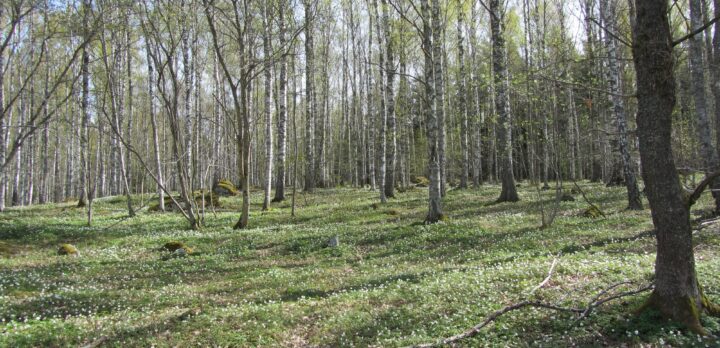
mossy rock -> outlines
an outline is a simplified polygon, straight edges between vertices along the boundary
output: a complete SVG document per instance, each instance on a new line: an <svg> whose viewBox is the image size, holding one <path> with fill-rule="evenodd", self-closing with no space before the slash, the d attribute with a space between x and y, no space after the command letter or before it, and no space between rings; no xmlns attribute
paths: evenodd
<svg viewBox="0 0 720 348"><path fill-rule="evenodd" d="M202 207L204 201L204 206L207 207L213 206L214 207L219 207L221 206L219 198L221 196L210 191L206 191L198 190L193 193L196 204L200 207Z"/></svg>
<svg viewBox="0 0 720 348"><path fill-rule="evenodd" d="M421 176L417 176L413 178L410 181L416 185L416 187L428 187L430 183L429 179L427 177Z"/></svg>
<svg viewBox="0 0 720 348"><path fill-rule="evenodd" d="M74 257L80 256L79 250L78 250L74 245L70 244L65 243L67 244L61 244L58 250L58 255L67 256L76 256Z"/></svg>
<svg viewBox="0 0 720 348"><path fill-rule="evenodd" d="M233 183L228 180L221 180L213 185L212 192L220 196L238 196L241 192Z"/></svg>
<svg viewBox="0 0 720 348"><path fill-rule="evenodd" d="M590 207L583 211L582 215L583 217L592 218L597 218L605 216L605 215L598 207L594 206L590 206Z"/></svg>
<svg viewBox="0 0 720 348"><path fill-rule="evenodd" d="M193 251L193 249L189 247L184 243L179 241L171 241L166 243L162 246L161 250L180 254L191 254Z"/></svg>

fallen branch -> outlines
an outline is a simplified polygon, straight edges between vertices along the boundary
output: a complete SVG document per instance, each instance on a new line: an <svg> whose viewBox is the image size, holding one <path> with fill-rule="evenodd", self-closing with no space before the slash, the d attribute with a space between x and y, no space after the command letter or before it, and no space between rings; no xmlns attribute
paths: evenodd
<svg viewBox="0 0 720 348"><path fill-rule="evenodd" d="M695 189L687 198L687 203L688 207L692 206L699 199L701 195L708 185L712 183L714 179L720 176L720 171L716 171L706 175L706 176Z"/></svg>
<svg viewBox="0 0 720 348"><path fill-rule="evenodd" d="M619 293L600 300L600 298L619 286L631 284L630 282L622 282L611 285L599 292L589 303L587 308L581 309L569 307L563 307L539 301L523 301L503 308L494 312L485 318L481 323L462 333L432 343L428 343L410 346L414 348L423 348L434 347L452 344L461 340L475 336L485 327L506 313L528 307L544 308L564 312L579 314L579 318L573 322L573 326L579 321L586 318L594 309L608 302L621 298L638 294L655 288L653 283L635 290Z"/></svg>
<svg viewBox="0 0 720 348"><path fill-rule="evenodd" d="M584 319L588 317L593 310L599 306L605 303L616 299L641 293L650 290L654 288L654 283L649 284L641 288L634 290L620 293L606 298L601 300L599 299L613 289L621 285L632 284L629 282L621 282L614 285L602 291L589 303L587 308L575 322L573 325L579 321Z"/></svg>
<svg viewBox="0 0 720 348"><path fill-rule="evenodd" d="M558 257L555 257L552 263L547 276L544 280L530 291L530 294L532 294L539 289L543 287L548 283L552 276L556 265L558 261Z"/></svg>
<svg viewBox="0 0 720 348"><path fill-rule="evenodd" d="M410 347L421 348L434 347L453 343L466 338L472 337L478 334L480 330L506 313L526 307L536 307L568 312L578 313L582 313L582 309L560 307L550 304L538 301L523 301L506 307L505 307L493 313L482 322L469 330L457 335L449 337L437 342L417 345Z"/></svg>

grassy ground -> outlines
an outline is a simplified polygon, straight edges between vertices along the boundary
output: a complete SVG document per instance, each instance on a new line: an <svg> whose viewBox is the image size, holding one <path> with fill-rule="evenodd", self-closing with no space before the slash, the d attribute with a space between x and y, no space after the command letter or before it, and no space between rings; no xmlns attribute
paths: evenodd
<svg viewBox="0 0 720 348"><path fill-rule="evenodd" d="M617 288L624 291L649 283L653 273L654 243L648 211L626 212L623 189L583 183L586 194L608 214L605 218L592 219L579 216L587 205L578 194L575 202L562 202L555 224L540 230L540 197L534 188L523 182L520 203L491 204L499 193L498 186L487 186L480 190L450 190L444 204L449 220L429 227L421 224L426 208L426 190L414 189L373 210L376 194L366 190L344 189L321 190L313 194L298 195L298 217L290 218L289 202L277 204L268 212L260 213L261 195L252 195L251 229L240 231L230 229L238 216L239 198L222 198L223 210L208 214L203 231L189 231L179 214L141 212L136 218L126 219L123 198L113 197L97 200L95 227L84 227L84 213L69 204L47 205L13 209L0 215L0 346L73 346L95 343L110 346L401 346L425 342L462 332L499 308L531 297L565 306L583 307L596 293L611 284L627 280L634 284ZM466 346L718 346L718 341L699 337L662 321L652 311L638 316L631 314L647 294L609 303L575 326L573 315L531 307L506 314L476 337L462 342ZM695 233L697 266L706 294L720 302L719 229L709 226ZM178 240L186 243L196 251L185 258L156 250L165 242ZM563 251L550 283L533 294L529 291L545 278L554 256ZM81 258L55 255L60 243L72 243L80 249ZM720 321L704 317L704 325L713 332L720 333ZM338 234L342 246L326 248L327 239ZM552 193L544 192L541 199L548 210ZM706 197L695 209L710 207Z"/></svg>

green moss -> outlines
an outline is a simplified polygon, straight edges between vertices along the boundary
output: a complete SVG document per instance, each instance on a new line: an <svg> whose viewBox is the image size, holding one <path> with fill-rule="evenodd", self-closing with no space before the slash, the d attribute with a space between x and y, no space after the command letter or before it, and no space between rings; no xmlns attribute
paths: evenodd
<svg viewBox="0 0 720 348"><path fill-rule="evenodd" d="M189 247L184 243L179 241L173 241L165 243L161 249L165 251L171 252L175 252L182 249L183 250L188 254L191 254L193 251L193 249Z"/></svg>
<svg viewBox="0 0 720 348"><path fill-rule="evenodd" d="M705 294L702 287L698 280L698 284L697 284L700 295L703 308L709 315L716 317L720 317L720 305L717 304L709 300Z"/></svg>
<svg viewBox="0 0 720 348"><path fill-rule="evenodd" d="M428 187L430 183L429 179L423 176L416 176L410 181L413 183L418 187Z"/></svg>
<svg viewBox="0 0 720 348"><path fill-rule="evenodd" d="M650 308L656 308L664 318L674 321L683 325L692 332L699 335L706 336L708 333L700 322L700 312L697 306L696 299L689 296L682 296L674 298L660 297L654 290L650 297L645 304L635 312L638 314Z"/></svg>
<svg viewBox="0 0 720 348"><path fill-rule="evenodd" d="M223 196L238 196L241 192L231 181L224 179L219 181L214 185L212 190L215 194Z"/></svg>
<svg viewBox="0 0 720 348"><path fill-rule="evenodd" d="M586 209L582 214L583 217L592 218L597 218L605 216L604 212L603 212L597 207L593 205Z"/></svg>
<svg viewBox="0 0 720 348"><path fill-rule="evenodd" d="M69 244L61 244L58 250L58 255L60 255L79 256L79 252L77 248L73 245Z"/></svg>
<svg viewBox="0 0 720 348"><path fill-rule="evenodd" d="M203 203L205 207L220 207L221 205L219 198L220 196L210 191L205 192L200 190L194 192L194 198L198 207L203 207Z"/></svg>

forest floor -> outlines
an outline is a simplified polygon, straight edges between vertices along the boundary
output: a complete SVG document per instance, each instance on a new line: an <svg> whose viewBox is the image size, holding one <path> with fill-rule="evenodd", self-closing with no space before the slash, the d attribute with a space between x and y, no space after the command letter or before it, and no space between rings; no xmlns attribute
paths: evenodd
<svg viewBox="0 0 720 348"><path fill-rule="evenodd" d="M530 298L562 306L584 308L601 290L619 282L630 282L613 289L610 294L636 289L652 281L655 245L649 211L625 212L625 189L581 182L587 197L607 214L601 218L581 217L588 204L576 193L574 202L561 202L554 224L541 230L541 207L552 209L554 191L539 192L525 181L519 188L522 202L494 204L500 187L488 184L479 190L449 190L443 207L449 219L431 226L421 224L426 210L426 189L417 188L397 195L386 204L372 207L378 193L360 189L327 189L297 196L297 218L290 218L290 200L274 205L269 212L260 212L261 192L253 193L249 230L231 230L238 215L240 198L221 198L222 210L207 214L204 229L192 232L179 214L139 211L138 217L127 219L123 197L108 197L95 202L95 226L85 228L84 211L69 203L12 208L0 215L0 346L286 346L401 346L423 343L459 333L475 325L496 310ZM718 340L700 337L659 319L656 313L633 314L648 292L608 303L594 310L589 317L577 323L575 314L528 307L505 314L474 337L460 342L467 346L718 346ZM706 223L695 234L697 269L706 294L720 302L720 227ZM182 241L195 250L185 258L157 250L169 241ZM60 243L72 243L80 249L81 257L57 256ZM720 321L705 317L702 322L711 332L720 333ZM695 207L693 219L711 206L706 196ZM554 258L558 261L549 282L535 292L531 291L547 277ZM327 248L327 240L338 234L340 247Z"/></svg>

